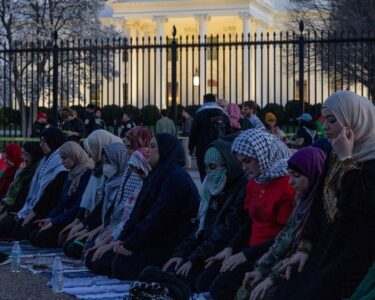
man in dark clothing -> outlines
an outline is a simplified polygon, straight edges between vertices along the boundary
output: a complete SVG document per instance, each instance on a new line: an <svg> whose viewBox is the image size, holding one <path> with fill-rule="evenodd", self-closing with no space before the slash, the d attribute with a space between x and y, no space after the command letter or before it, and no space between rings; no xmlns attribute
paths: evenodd
<svg viewBox="0 0 375 300"><path fill-rule="evenodd" d="M59 114L62 121L61 128L61 129L65 134L66 135L68 140L71 141L75 141L80 142L80 139L85 137L85 127L83 123L79 118L75 118L73 114L73 110L69 108L62 108Z"/></svg>
<svg viewBox="0 0 375 300"><path fill-rule="evenodd" d="M196 159L202 183L206 173L204 161L204 155L209 144L215 140L227 134L230 128L230 121L228 116L224 110L217 105L215 97L213 94L206 94L204 97L204 104L199 108L193 121L189 137L189 150L192 155L195 149Z"/></svg>
<svg viewBox="0 0 375 300"><path fill-rule="evenodd" d="M100 126L101 129L106 130L107 130L107 127L105 121L101 118L102 116L101 110L98 108L97 108L95 113L97 117L97 122L99 122Z"/></svg>
<svg viewBox="0 0 375 300"><path fill-rule="evenodd" d="M86 116L84 122L85 127L87 136L91 134L94 131L98 129L101 129L100 119L96 116L96 106L91 103L87 105L86 110Z"/></svg>
<svg viewBox="0 0 375 300"><path fill-rule="evenodd" d="M42 112L41 112L37 114L37 119L34 123L32 127L32 132L31 137L40 137L46 128L47 122L47 117L46 113Z"/></svg>
<svg viewBox="0 0 375 300"><path fill-rule="evenodd" d="M118 136L118 137L122 138L125 136L126 132L130 130L132 128L136 127L136 125L129 115L128 114L124 112L122 116L122 117L121 121L116 124L116 126L114 130L114 135Z"/></svg>

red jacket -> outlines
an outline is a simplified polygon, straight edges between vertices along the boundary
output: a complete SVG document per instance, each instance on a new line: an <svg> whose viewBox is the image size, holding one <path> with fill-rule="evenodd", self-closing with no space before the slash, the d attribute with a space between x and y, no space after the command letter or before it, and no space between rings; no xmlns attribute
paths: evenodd
<svg viewBox="0 0 375 300"><path fill-rule="evenodd" d="M249 239L249 245L252 246L260 244L268 241L276 236L287 222L294 206L295 196L295 190L288 184L289 176L284 176L273 180L265 184L257 184L253 178L247 183L247 192L244 205L247 210L252 221L251 235Z"/></svg>

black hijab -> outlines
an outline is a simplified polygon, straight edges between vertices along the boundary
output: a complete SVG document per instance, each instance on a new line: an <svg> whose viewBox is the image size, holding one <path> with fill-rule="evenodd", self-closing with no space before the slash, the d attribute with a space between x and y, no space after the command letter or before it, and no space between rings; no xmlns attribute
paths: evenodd
<svg viewBox="0 0 375 300"><path fill-rule="evenodd" d="M22 147L23 147L26 152L30 154L32 159L32 163L34 163L40 161L44 155L44 154L40 146L40 143L38 142L25 142Z"/></svg>
<svg viewBox="0 0 375 300"><path fill-rule="evenodd" d="M51 128L47 128L42 134L42 138L43 136L45 140L49 147L52 151L53 152L59 148L65 141L65 137L62 131L57 128L53 127L49 127Z"/></svg>
<svg viewBox="0 0 375 300"><path fill-rule="evenodd" d="M142 190L137 202L137 203L142 201L138 201L149 196L157 196L157 194L165 177L173 167L177 165L184 166L185 164L185 155L184 150L181 144L176 137L170 134L166 133L162 133L155 136L158 145L159 157L159 161L155 168L151 171L149 175L144 182Z"/></svg>

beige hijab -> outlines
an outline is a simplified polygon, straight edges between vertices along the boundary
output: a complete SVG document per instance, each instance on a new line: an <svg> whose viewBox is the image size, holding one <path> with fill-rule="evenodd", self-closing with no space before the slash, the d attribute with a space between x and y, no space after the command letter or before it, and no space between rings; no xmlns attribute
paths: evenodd
<svg viewBox="0 0 375 300"><path fill-rule="evenodd" d="M68 194L71 195L76 192L80 182L81 177L87 170L91 170L94 168L94 164L93 160L89 158L89 157L85 151L77 142L70 141L65 143L61 146L59 151L61 156L66 156L73 160L74 164L73 168L69 173L68 178L71 182Z"/></svg>
<svg viewBox="0 0 375 300"><path fill-rule="evenodd" d="M123 143L123 141L118 137L112 134L105 130L100 129L93 132L85 139L83 143L86 150L94 161L96 162L100 161L103 147L106 145L114 143Z"/></svg>
<svg viewBox="0 0 375 300"><path fill-rule="evenodd" d="M326 99L323 106L331 110L340 123L350 128L354 131L355 138L353 152L353 157L355 161L362 162L373 159L375 159L375 108L372 102L366 98L349 91L338 91Z"/></svg>

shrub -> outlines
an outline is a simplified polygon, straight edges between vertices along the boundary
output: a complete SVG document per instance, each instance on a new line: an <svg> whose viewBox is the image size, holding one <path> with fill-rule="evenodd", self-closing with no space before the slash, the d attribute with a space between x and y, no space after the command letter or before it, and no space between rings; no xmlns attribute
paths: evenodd
<svg viewBox="0 0 375 300"><path fill-rule="evenodd" d="M160 111L158 107L154 105L145 105L141 110L141 121L143 124L148 126L155 125L156 121L160 118Z"/></svg>

